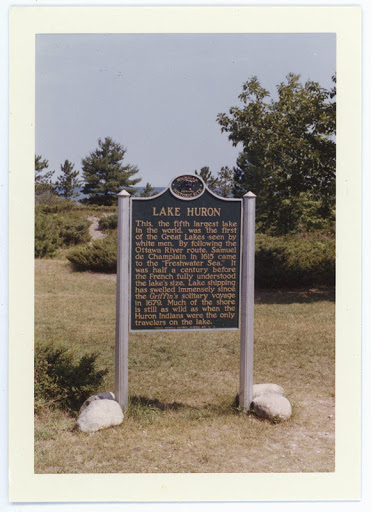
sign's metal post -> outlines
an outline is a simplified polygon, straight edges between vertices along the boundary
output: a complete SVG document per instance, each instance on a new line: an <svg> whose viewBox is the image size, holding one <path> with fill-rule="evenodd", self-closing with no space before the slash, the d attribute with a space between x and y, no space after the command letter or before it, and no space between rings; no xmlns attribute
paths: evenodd
<svg viewBox="0 0 371 512"><path fill-rule="evenodd" d="M128 349L129 327L129 256L130 224L129 217L130 195L127 191L123 190L118 194L118 238L117 261L117 280L116 313L116 334L115 357L115 398L122 408L126 410L128 403Z"/></svg>
<svg viewBox="0 0 371 512"><path fill-rule="evenodd" d="M255 238L255 209L256 195L249 191L243 198L243 226L241 287L241 321L240 344L240 376L239 399L239 406L243 409L249 409L252 400L253 386L253 356L254 334L254 282Z"/></svg>

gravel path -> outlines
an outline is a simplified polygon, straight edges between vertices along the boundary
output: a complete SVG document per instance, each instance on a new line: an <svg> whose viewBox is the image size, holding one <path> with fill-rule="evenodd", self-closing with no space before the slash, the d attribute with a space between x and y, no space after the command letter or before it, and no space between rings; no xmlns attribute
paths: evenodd
<svg viewBox="0 0 371 512"><path fill-rule="evenodd" d="M99 217L90 216L89 215L88 220L92 222L89 228L89 232L91 236L92 240L102 239L106 237L107 235L100 230L99 225Z"/></svg>

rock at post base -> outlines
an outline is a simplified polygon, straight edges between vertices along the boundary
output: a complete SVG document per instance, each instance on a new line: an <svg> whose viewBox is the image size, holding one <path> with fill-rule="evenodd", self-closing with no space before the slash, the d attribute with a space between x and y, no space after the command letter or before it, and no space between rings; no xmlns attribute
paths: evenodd
<svg viewBox="0 0 371 512"><path fill-rule="evenodd" d="M265 383L263 384L254 384L253 387L253 399L264 394L276 393L280 395L284 395L284 391L282 387L272 383Z"/></svg>
<svg viewBox="0 0 371 512"><path fill-rule="evenodd" d="M271 420L278 420L278 421L287 419L291 417L292 411L291 405L289 401L283 396L277 393L269 393L257 397L253 400L251 404L251 408L255 411L256 415L263 418L267 418Z"/></svg>
<svg viewBox="0 0 371 512"><path fill-rule="evenodd" d="M76 425L82 432L94 432L112 426L121 424L124 417L123 412L119 404L115 400L109 399L100 399L91 401L89 405L82 411L77 421Z"/></svg>
<svg viewBox="0 0 371 512"><path fill-rule="evenodd" d="M106 399L111 400L115 400L115 396L114 393L110 392L101 392L103 393L98 393L89 397L90 398L86 399L80 409L80 414L90 405L92 401Z"/></svg>

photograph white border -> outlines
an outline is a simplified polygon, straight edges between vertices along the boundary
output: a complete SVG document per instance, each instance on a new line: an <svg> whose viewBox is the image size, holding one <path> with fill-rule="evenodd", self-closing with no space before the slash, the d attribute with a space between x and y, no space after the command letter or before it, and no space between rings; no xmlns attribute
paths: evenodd
<svg viewBox="0 0 371 512"><path fill-rule="evenodd" d="M356 500L360 498L361 438L361 205L361 9L357 7L208 7L15 7L10 10L9 157L9 383L9 500L18 502L115 501L269 501L292 500ZM334 473L262 474L33 474L33 390L34 272L33 246L34 242L34 164L35 142L34 124L35 114L35 35L46 33L250 33L288 32L302 33L329 32L337 34L337 250L336 323L336 468Z"/></svg>

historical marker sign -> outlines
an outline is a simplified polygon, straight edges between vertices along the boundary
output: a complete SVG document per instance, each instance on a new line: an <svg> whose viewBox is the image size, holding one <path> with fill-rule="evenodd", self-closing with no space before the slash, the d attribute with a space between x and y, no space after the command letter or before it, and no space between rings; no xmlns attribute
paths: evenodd
<svg viewBox="0 0 371 512"><path fill-rule="evenodd" d="M222 198L209 191L200 177L193 175L185 175L175 178L167 189L157 196L146 198L133 198L125 191L119 192L117 276L115 388L116 400L125 408L128 403L128 352L129 330L134 331L201 329L240 329L240 377L239 404L244 409L249 407L252 399L254 292L255 195L250 192L241 199Z"/></svg>
<svg viewBox="0 0 371 512"><path fill-rule="evenodd" d="M169 188L159 195L152 198L131 198L131 311L130 318L132 331L178 329L238 329L239 323L241 200L219 198L206 189L201 179L196 176L186 175L174 179Z"/></svg>

